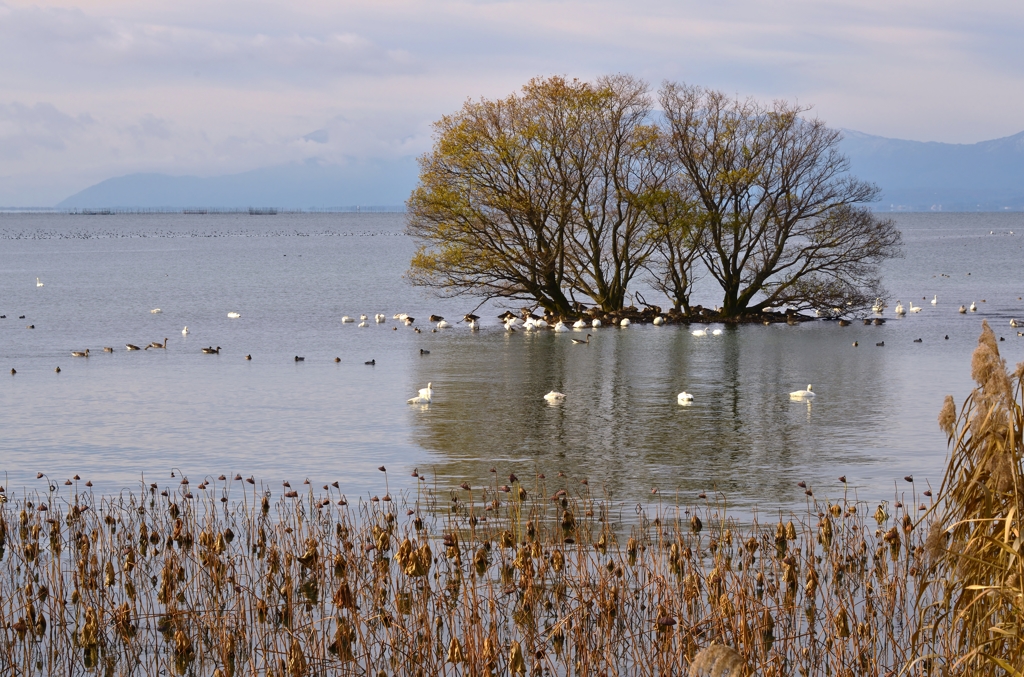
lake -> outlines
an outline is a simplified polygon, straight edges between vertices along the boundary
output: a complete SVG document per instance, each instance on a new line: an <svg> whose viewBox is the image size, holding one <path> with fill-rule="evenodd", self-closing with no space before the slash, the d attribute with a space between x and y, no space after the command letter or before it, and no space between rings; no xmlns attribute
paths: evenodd
<svg viewBox="0 0 1024 677"><path fill-rule="evenodd" d="M999 344L1010 366L1024 359L1024 341L1008 321L1024 318L1024 214L893 214L905 237L906 257L886 265L884 281L895 297L924 309L878 327L817 321L799 325L725 327L721 336L694 337L684 326L598 328L589 346L571 344L572 333L506 333L497 319L498 305L481 308L483 328L473 333L462 323L431 333L430 313L456 320L476 307L477 299L438 299L402 278L416 244L404 234L403 214L153 214L131 215L0 214L0 329L0 472L9 491L44 489L39 471L60 482L76 473L109 494L181 472L194 479L238 472L279 488L281 481L339 482L351 498L384 493L383 464L390 492L412 490L414 469L439 489L493 482L495 476L563 473L618 502L693 501L699 492L720 489L737 508L772 511L804 504L803 480L821 497L842 494L841 474L860 498L874 502L911 489L902 477L913 473L919 491L940 484L948 448L935 420L947 392L960 404L970 391L970 356L985 318L1006 341ZM435 401L426 408L405 403L430 381ZM787 394L812 382L817 395L812 404L791 401ZM704 280L693 302L717 306L715 289ZM148 345L168 338L166 349L127 352L124 344ZM391 318L400 311L416 317L421 334ZM551 407L541 397L553 388L567 394L563 404ZM675 395L683 389L695 395L692 406L678 406ZM957 307L975 301L979 312L958 314ZM70 351L88 349L90 358L72 358ZM368 328L356 326L361 313L370 316ZM221 347L220 355L202 354L206 346Z"/></svg>

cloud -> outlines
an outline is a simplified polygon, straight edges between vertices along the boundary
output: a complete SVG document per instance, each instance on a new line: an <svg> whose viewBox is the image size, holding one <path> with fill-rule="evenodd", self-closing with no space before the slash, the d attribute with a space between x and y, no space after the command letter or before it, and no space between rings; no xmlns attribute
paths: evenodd
<svg viewBox="0 0 1024 677"><path fill-rule="evenodd" d="M16 204L27 176L44 177L36 193L56 203L64 186L79 181L76 190L111 176L139 171L210 175L317 157L328 163L348 157L390 159L423 153L431 145L431 122L469 98L505 96L536 75L562 74L587 78L610 72L631 72L657 86L663 79L680 80L746 95L797 99L835 126L912 139L965 142L1013 134L1024 126L1017 112L1024 107L1024 67L1018 43L1024 28L1024 4L1003 0L983 0L967 5L929 0L808 0L699 2L695 0L542 0L413 2L409 0L272 0L252 1L158 0L142 3L120 0L0 0L0 177L24 177L11 184L0 178L0 204Z"/></svg>

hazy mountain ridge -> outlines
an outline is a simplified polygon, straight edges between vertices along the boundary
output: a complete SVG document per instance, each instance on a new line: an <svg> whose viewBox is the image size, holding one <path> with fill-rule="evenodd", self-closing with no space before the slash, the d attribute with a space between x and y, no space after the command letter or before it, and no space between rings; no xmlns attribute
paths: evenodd
<svg viewBox="0 0 1024 677"><path fill-rule="evenodd" d="M108 179L60 201L58 209L133 208L156 209L273 207L283 209L310 209L360 206L403 205L416 183L418 167L413 156L398 159L327 164L315 160L263 168L235 174L211 177L181 176L153 173L139 173ZM909 141L875 136L845 129L841 149L849 157L852 174L880 185L883 198L873 206L878 210L926 211L1024 211L1024 132L1008 137L969 144Z"/></svg>
<svg viewBox="0 0 1024 677"><path fill-rule="evenodd" d="M875 136L845 129L841 148L850 160L852 174L878 184L882 190L882 198L875 208L881 210L894 209L912 211L938 210L947 211L985 211L1024 210L1024 132L1007 137L970 144L955 144L909 141Z"/></svg>

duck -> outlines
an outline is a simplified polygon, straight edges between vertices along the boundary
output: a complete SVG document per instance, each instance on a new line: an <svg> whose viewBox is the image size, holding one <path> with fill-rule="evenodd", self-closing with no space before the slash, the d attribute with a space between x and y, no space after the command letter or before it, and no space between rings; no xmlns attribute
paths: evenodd
<svg viewBox="0 0 1024 677"><path fill-rule="evenodd" d="M106 353L113 353L114 351L113 347L104 347L103 350Z"/></svg>
<svg viewBox="0 0 1024 677"><path fill-rule="evenodd" d="M296 362L300 362L305 360L305 358L301 356L297 356L297 354L294 358L295 363Z"/></svg>
<svg viewBox="0 0 1024 677"><path fill-rule="evenodd" d="M407 315L403 321L403 322L406 326L410 326L414 324L415 320L414 318L408 316Z"/></svg>
<svg viewBox="0 0 1024 677"><path fill-rule="evenodd" d="M221 347L214 348L212 347L202 348L201 351L204 354L219 354Z"/></svg>
<svg viewBox="0 0 1024 677"><path fill-rule="evenodd" d="M429 321L432 323L436 323L440 322L444 320L444 317L439 315L431 314L429 317Z"/></svg>
<svg viewBox="0 0 1024 677"><path fill-rule="evenodd" d="M923 307L914 306L913 302L911 300L909 303L909 309L911 313L917 313L921 312L922 308Z"/></svg>
<svg viewBox="0 0 1024 677"><path fill-rule="evenodd" d="M247 361L251 361L251 354L247 354L244 359Z"/></svg>
<svg viewBox="0 0 1024 677"><path fill-rule="evenodd" d="M55 373L61 373L61 368L58 366L54 369Z"/></svg>
<svg viewBox="0 0 1024 677"><path fill-rule="evenodd" d="M964 314L968 311L964 305L961 305L958 310L959 313Z"/></svg>
<svg viewBox="0 0 1024 677"><path fill-rule="evenodd" d="M852 323L848 320L844 319L840 319L837 324L841 327L845 327L850 325Z"/></svg>
<svg viewBox="0 0 1024 677"><path fill-rule="evenodd" d="M43 284L38 276L36 279L36 287L42 287L44 286L44 282Z"/></svg>
<svg viewBox="0 0 1024 677"><path fill-rule="evenodd" d="M626 327L630 326L631 322L629 318L623 318L625 319L621 320L620 325L622 327Z"/></svg>
<svg viewBox="0 0 1024 677"><path fill-rule="evenodd" d="M577 345L584 344L589 344L591 336L588 332L585 339L581 339L573 338L571 339L573 344Z"/></svg>
<svg viewBox="0 0 1024 677"><path fill-rule="evenodd" d="M690 333L694 336L698 337L702 337L707 335L707 329L697 329L699 330L694 330Z"/></svg>
<svg viewBox="0 0 1024 677"><path fill-rule="evenodd" d="M374 366L376 364L375 359L372 359L363 363L366 365Z"/></svg>
<svg viewBox="0 0 1024 677"><path fill-rule="evenodd" d="M241 317L240 313L232 311L232 312L227 313L227 317L232 319L236 319Z"/></svg>
<svg viewBox="0 0 1024 677"><path fill-rule="evenodd" d="M661 326L664 324L665 320L664 318L660 316L656 316L653 321L654 326Z"/></svg>
<svg viewBox="0 0 1024 677"><path fill-rule="evenodd" d="M972 303L969 308L970 312L975 312L977 311L977 307L975 302L972 301Z"/></svg>
<svg viewBox="0 0 1024 677"><path fill-rule="evenodd" d="M432 400L432 383L428 382L427 387L419 390L417 396L406 401L411 404L430 404Z"/></svg>
<svg viewBox="0 0 1024 677"><path fill-rule="evenodd" d="M183 336L187 336L190 333L187 326L185 326L181 332Z"/></svg>
<svg viewBox="0 0 1024 677"><path fill-rule="evenodd" d="M463 320L468 323L471 323L480 319L480 317L472 313L468 313L463 316Z"/></svg>
<svg viewBox="0 0 1024 677"><path fill-rule="evenodd" d="M553 404L563 402L566 396L562 393L557 391L552 390L542 398L549 403Z"/></svg>
<svg viewBox="0 0 1024 677"><path fill-rule="evenodd" d="M419 352L420 352L421 355L429 355L430 353L430 351L421 348Z"/></svg>
<svg viewBox="0 0 1024 677"><path fill-rule="evenodd" d="M126 349L129 351L133 351L142 350L139 346L131 344L126 344Z"/></svg>
<svg viewBox="0 0 1024 677"><path fill-rule="evenodd" d="M680 404L688 404L692 403L693 399L693 395L685 391L682 391L677 396L677 402Z"/></svg>
<svg viewBox="0 0 1024 677"><path fill-rule="evenodd" d="M594 318L592 322L592 328L599 328L603 325L601 321L602 320Z"/></svg>
<svg viewBox="0 0 1024 677"><path fill-rule="evenodd" d="M813 398L816 394L812 390L812 385L808 383L806 390L799 390L790 392L789 395L791 398L798 399L802 399Z"/></svg>
<svg viewBox="0 0 1024 677"><path fill-rule="evenodd" d="M442 318L442 319L438 321L436 327L439 329L443 329L448 328L450 327L450 323L449 323Z"/></svg>
<svg viewBox="0 0 1024 677"><path fill-rule="evenodd" d="M151 348L156 349L166 349L168 339L165 338L163 343L155 342L151 342L145 349L147 350Z"/></svg>
<svg viewBox="0 0 1024 677"><path fill-rule="evenodd" d="M894 310L896 315L900 316L905 315L905 310L900 300L898 300Z"/></svg>
<svg viewBox="0 0 1024 677"><path fill-rule="evenodd" d="M575 330L581 330L587 327L587 323L582 319L578 319L571 327Z"/></svg>
<svg viewBox="0 0 1024 677"><path fill-rule="evenodd" d="M937 295L933 295L933 299L931 301L932 306L937 305Z"/></svg>
<svg viewBox="0 0 1024 677"><path fill-rule="evenodd" d="M569 331L569 328L562 321L558 321L553 327L553 331L560 333Z"/></svg>
<svg viewBox="0 0 1024 677"><path fill-rule="evenodd" d="M83 351L72 351L71 354L74 357L88 357L89 355L89 350L88 348Z"/></svg>

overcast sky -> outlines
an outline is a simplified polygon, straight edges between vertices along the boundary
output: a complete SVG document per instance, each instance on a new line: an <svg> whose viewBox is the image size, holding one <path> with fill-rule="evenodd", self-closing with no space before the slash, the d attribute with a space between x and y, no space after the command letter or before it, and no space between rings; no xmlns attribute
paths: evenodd
<svg viewBox="0 0 1024 677"><path fill-rule="evenodd" d="M430 122L470 98L507 96L532 76L560 74L587 79L610 72L630 72L656 85L667 79L704 85L745 96L799 100L832 125L889 137L964 143L1011 135L1024 129L1024 3L1019 0L773 0L690 0L447 2L308 0L93 0L78 2L0 0L0 205L49 205L102 179L139 171L213 175L312 158L334 163L349 158L393 158L419 154L430 147Z"/></svg>

